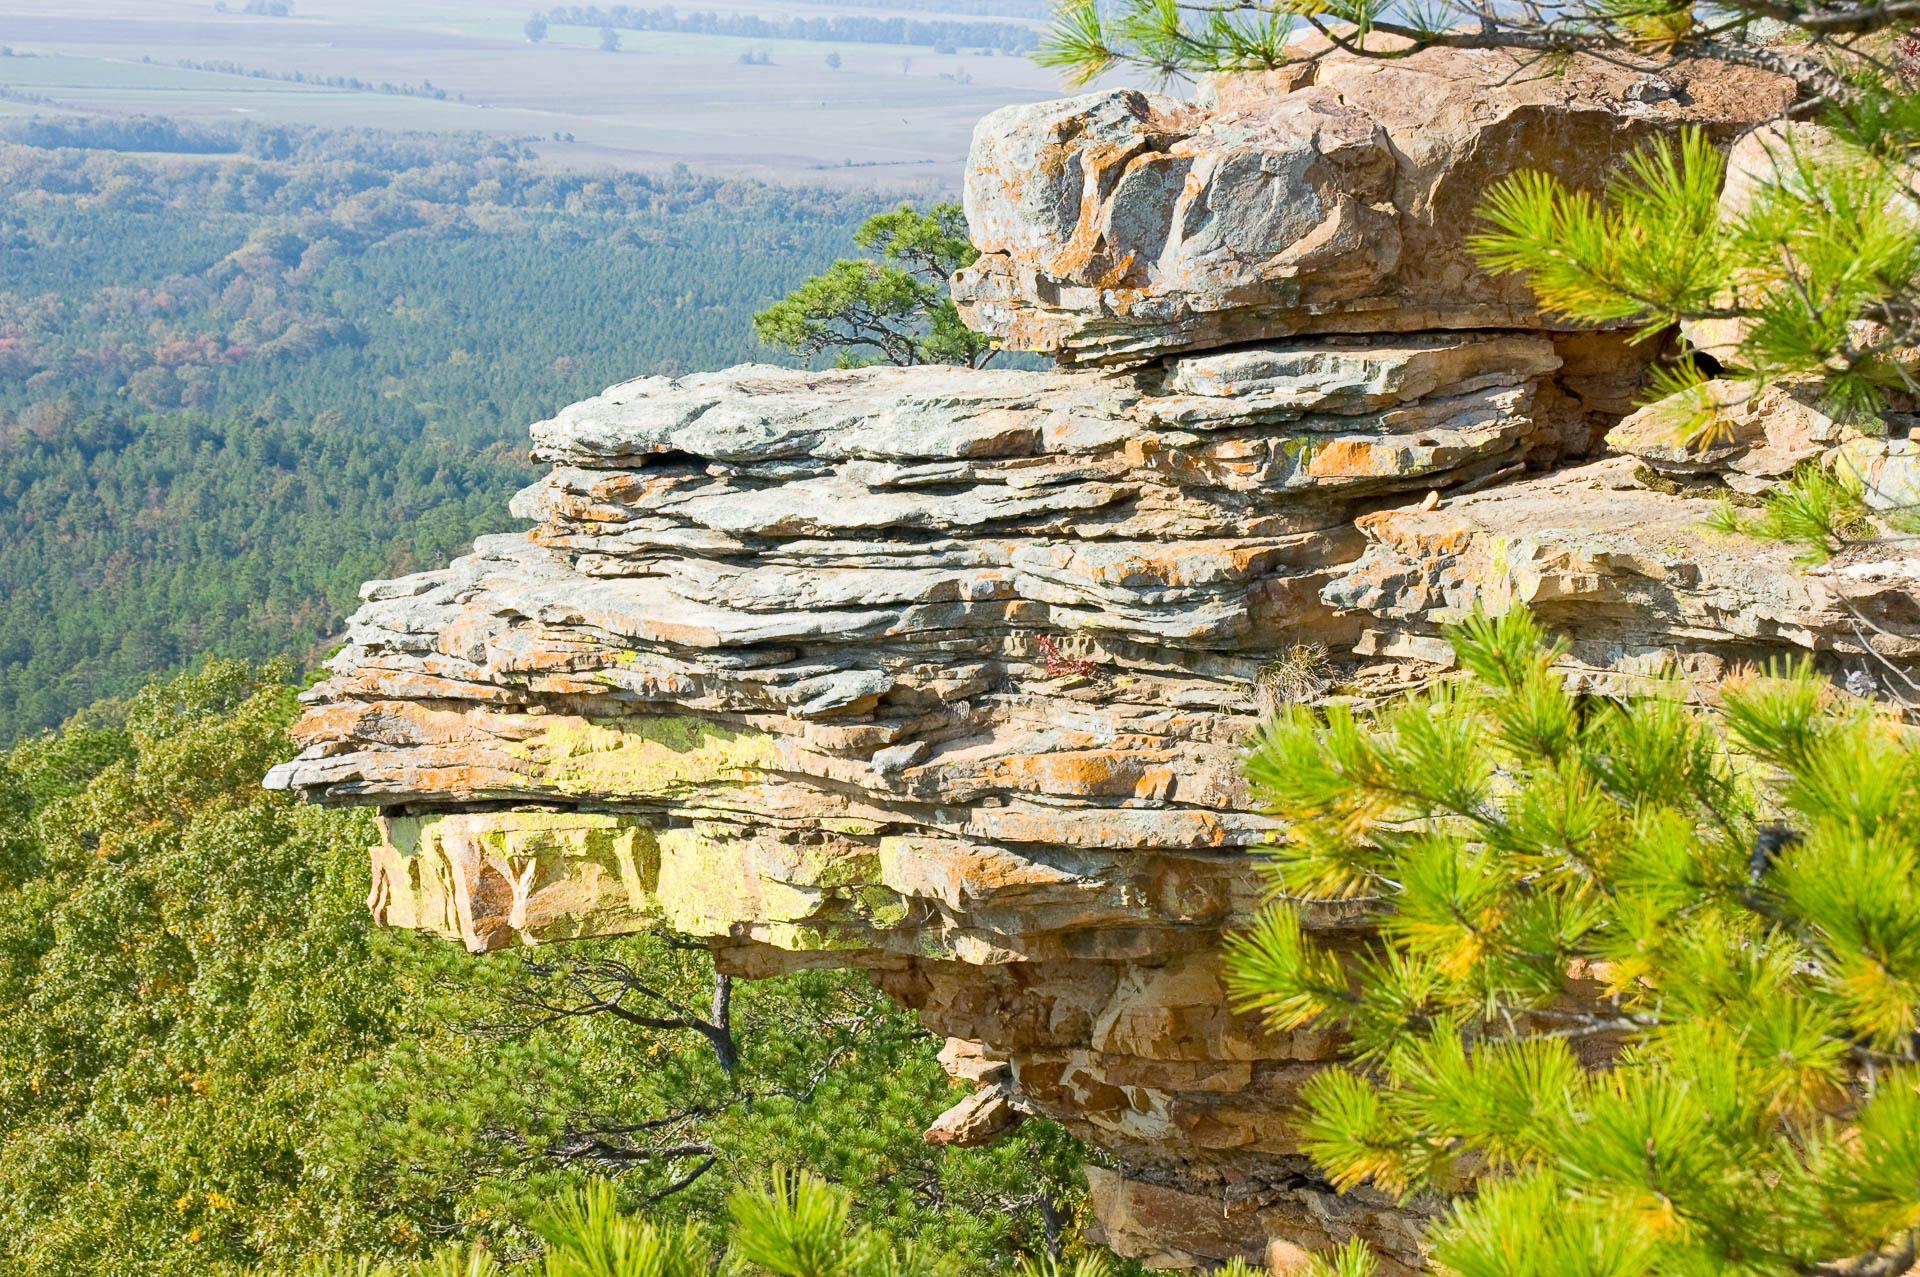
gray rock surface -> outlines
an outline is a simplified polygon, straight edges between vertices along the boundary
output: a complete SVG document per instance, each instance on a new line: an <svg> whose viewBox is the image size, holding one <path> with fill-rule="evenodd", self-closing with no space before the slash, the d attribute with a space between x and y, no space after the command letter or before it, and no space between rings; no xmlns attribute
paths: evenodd
<svg viewBox="0 0 1920 1277"><path fill-rule="evenodd" d="M1645 406L1622 421L1605 439L1612 450L1637 457L1658 473L1679 478L1714 475L1734 490L1752 494L1789 475L1799 465L1860 434L1828 414L1819 385L1775 386L1757 391L1750 383L1716 380Z"/></svg>
<svg viewBox="0 0 1920 1277"><path fill-rule="evenodd" d="M1540 74L1495 51L1429 49L1396 61L1340 56L1283 72L1237 76L1212 86L1205 106L1127 90L1001 109L977 126L965 188L968 218L983 257L956 280L956 296L970 325L1016 348L1042 350L1074 363L1136 363L1164 353L1311 333L1557 327L1516 280L1489 275L1468 249L1481 198L1495 181L1522 168L1542 169L1579 188L1595 190L1632 148L1683 123L1698 124L1726 141L1792 96L1784 82L1760 73L1714 66L1681 66L1668 77L1674 91L1654 102L1633 100L1634 73L1595 61L1577 62L1565 75Z"/></svg>

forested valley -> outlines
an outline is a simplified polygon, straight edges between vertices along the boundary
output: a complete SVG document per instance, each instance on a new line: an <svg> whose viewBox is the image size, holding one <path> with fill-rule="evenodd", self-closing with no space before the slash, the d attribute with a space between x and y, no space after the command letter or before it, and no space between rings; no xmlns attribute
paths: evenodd
<svg viewBox="0 0 1920 1277"><path fill-rule="evenodd" d="M1564 7L1326 3L1303 77L1287 5L1119 3L1064 7L1035 60L1073 75L1260 72L1174 111L1113 91L988 117L960 205L669 174L555 173L520 143L161 120L0 121L0 1268L52 1277L1145 1277L1144 1263L1225 1277L1912 1277L1920 1260L1920 218L1920 36L1911 5L1573 1ZM502 537L430 588L370 590L366 625L341 633L360 580L438 564L507 522L530 422L617 379L762 358L892 366L851 374L715 377L712 396L658 394L634 424L583 412L552 432L550 500L533 538ZM1007 378L996 338L1062 358L1051 375ZM967 0L956 14L1017 17L1024 0ZM247 0L251 16L297 22L285 0Z"/></svg>
<svg viewBox="0 0 1920 1277"><path fill-rule="evenodd" d="M554 175L499 143L314 130L197 130L158 120L39 120L0 129L0 503L9 533L0 547L0 1261L44 1275L364 1272L363 1261L424 1262L453 1245L509 1266L539 1255L538 1221L584 1183L612 1183L618 1207L665 1226L722 1224L733 1194L773 1172L807 1172L857 1199L859 1223L987 1273L1077 1247L1078 1146L1046 1122L982 1151L929 1148L919 1134L954 1099L930 1036L857 973L812 972L734 987L699 948L651 935L477 959L446 941L376 928L366 914L368 814L309 808L260 788L266 767L291 755L295 692L336 638L362 580L444 563L478 534L508 527L507 495L527 480L525 425L618 379L790 356L755 342L749 316L840 253L880 199L690 175Z"/></svg>
<svg viewBox="0 0 1920 1277"><path fill-rule="evenodd" d="M553 174L512 144L435 136L249 127L216 131L159 120L17 120L0 128L0 501L10 517L0 553L0 742L55 724L97 698L130 694L155 672L183 668L207 653L312 664L341 625L361 580L443 562L477 534L507 527L504 498L532 475L524 463L526 424L622 378L789 357L755 342L748 317L848 247L851 229L883 203L871 195L781 188L687 173Z"/></svg>
<svg viewBox="0 0 1920 1277"><path fill-rule="evenodd" d="M530 1224L580 1184L611 1179L622 1205L655 1222L719 1225L733 1191L776 1170L805 1170L859 1199L863 1223L951 1258L967 1273L1008 1273L1017 1259L1072 1246L1079 1148L1052 1124L1034 1121L990 1149L930 1149L919 1134L953 1099L931 1037L857 973L811 972L727 986L723 1008L705 950L652 935L477 957L444 940L373 926L365 905L370 814L308 807L260 788L265 768L295 752L285 730L297 709L286 663L227 662L160 682L0 754L0 1263L47 1277L290 1273L338 1256L409 1259L458 1244L510 1264L540 1252Z"/></svg>

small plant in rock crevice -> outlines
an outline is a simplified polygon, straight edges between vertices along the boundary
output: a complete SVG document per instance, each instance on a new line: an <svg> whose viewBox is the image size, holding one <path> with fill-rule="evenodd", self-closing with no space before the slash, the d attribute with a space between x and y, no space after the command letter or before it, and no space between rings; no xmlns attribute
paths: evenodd
<svg viewBox="0 0 1920 1277"><path fill-rule="evenodd" d="M1802 465L1785 483L1762 496L1758 514L1747 518L1739 514L1731 501L1722 500L1704 524L1711 530L1791 544L1798 548L1796 561L1809 566L1825 563L1849 544L1872 539L1876 534L1858 482L1843 471L1815 462Z"/></svg>
<svg viewBox="0 0 1920 1277"><path fill-rule="evenodd" d="M1060 678L1077 677L1098 680L1105 678L1105 672L1097 662L1087 659L1072 658L1063 654L1056 639L1051 635L1043 633L1036 636L1035 643L1042 657L1048 677Z"/></svg>
<svg viewBox="0 0 1920 1277"><path fill-rule="evenodd" d="M1868 505L1864 479L1844 457L1805 462L1782 484L1752 502L1724 499L1704 523L1710 530L1791 544L1801 550L1795 559L1805 566L1825 563L1848 548L1891 539L1907 540L1920 531L1920 509L1908 506L1877 510ZM1742 517L1734 505L1756 504L1761 512L1755 517Z"/></svg>
<svg viewBox="0 0 1920 1277"><path fill-rule="evenodd" d="M1263 665L1256 674L1250 691L1262 718L1271 718L1290 705L1310 702L1326 693L1333 685L1332 670L1325 645L1317 642L1295 644L1283 655Z"/></svg>

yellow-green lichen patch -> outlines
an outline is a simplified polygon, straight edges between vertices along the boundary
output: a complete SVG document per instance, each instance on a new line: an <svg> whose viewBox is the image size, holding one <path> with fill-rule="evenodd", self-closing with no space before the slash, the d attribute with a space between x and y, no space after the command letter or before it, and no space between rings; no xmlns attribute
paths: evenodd
<svg viewBox="0 0 1920 1277"><path fill-rule="evenodd" d="M450 873L444 861L404 853L383 841L369 848L372 872L372 887L367 904L378 925L428 932L453 940L461 937Z"/></svg>
<svg viewBox="0 0 1920 1277"><path fill-rule="evenodd" d="M750 844L743 840L711 837L700 827L662 830L658 900L670 927L689 935L720 936L731 934L736 925L760 919L764 910L758 865L750 853Z"/></svg>
<svg viewBox="0 0 1920 1277"><path fill-rule="evenodd" d="M703 786L743 783L777 765L777 743L771 735L724 727L689 715L603 721L561 720L515 751L538 765L543 782L560 794L660 800L682 797Z"/></svg>
<svg viewBox="0 0 1920 1277"><path fill-rule="evenodd" d="M1519 604L1530 602L1539 589L1538 573L1529 560L1534 548L1530 543L1518 542L1507 536L1495 533L1485 533L1476 538L1471 553L1461 558L1463 573L1477 589L1480 604L1493 614L1503 614Z"/></svg>
<svg viewBox="0 0 1920 1277"><path fill-rule="evenodd" d="M870 819L851 817L822 817L813 822L817 828L826 832L853 837L871 836L877 835L884 826L882 822Z"/></svg>
<svg viewBox="0 0 1920 1277"><path fill-rule="evenodd" d="M763 920L770 923L804 923L857 921L837 894L831 890L768 878L763 880L761 888L765 909Z"/></svg>
<svg viewBox="0 0 1920 1277"><path fill-rule="evenodd" d="M869 926L877 930L899 927L906 922L910 911L907 899L884 886L871 885L857 888L854 893L859 901L861 910Z"/></svg>
<svg viewBox="0 0 1920 1277"><path fill-rule="evenodd" d="M603 813L509 811L420 817L402 816L382 820L384 843L374 851L376 886L371 902L377 921L461 938L473 950L649 929L660 921L656 897L661 853L654 831L643 817Z"/></svg>
<svg viewBox="0 0 1920 1277"><path fill-rule="evenodd" d="M834 839L815 842L783 842L769 846L762 862L762 872L770 878L803 887L825 889L877 885L881 880L880 858L876 847L866 843Z"/></svg>
<svg viewBox="0 0 1920 1277"><path fill-rule="evenodd" d="M871 948L870 943L843 930L813 926L776 923L757 929L759 939L775 947L792 952L855 952Z"/></svg>
<svg viewBox="0 0 1920 1277"><path fill-rule="evenodd" d="M687 826L656 830L647 815L596 812L502 811L382 818L383 842L372 850L376 889L370 903L382 924L424 930L460 939L475 951L667 927L692 936L719 938L775 929L785 944L810 950L856 948L875 930L896 928L907 922L908 906L900 894L881 885L878 850L869 841L811 834L801 840L724 821L701 820Z"/></svg>
<svg viewBox="0 0 1920 1277"><path fill-rule="evenodd" d="M661 831L662 857L658 900L672 927L690 934L714 936L740 933L742 928L795 928L807 948L820 948L828 938L838 936L828 947L841 948L855 943L846 937L875 928L897 926L907 917L906 901L879 884L878 854L863 845L831 842L811 846L746 834L726 825L702 823L691 828ZM785 939L771 942L789 947Z"/></svg>

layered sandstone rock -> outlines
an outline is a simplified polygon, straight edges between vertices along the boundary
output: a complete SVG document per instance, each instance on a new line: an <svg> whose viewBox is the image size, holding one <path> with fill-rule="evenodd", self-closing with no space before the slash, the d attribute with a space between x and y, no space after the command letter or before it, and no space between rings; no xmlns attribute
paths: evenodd
<svg viewBox="0 0 1920 1277"><path fill-rule="evenodd" d="M1758 391L1749 383L1715 379L1639 409L1605 437L1612 450L1637 457L1658 473L1680 479L1713 474L1734 490L1750 494L1762 492L1803 464L1859 436L1859 431L1836 420L1823 405L1819 386L1770 386Z"/></svg>
<svg viewBox="0 0 1920 1277"><path fill-rule="evenodd" d="M373 906L382 921L456 936L474 950L661 926L709 940L727 969L757 975L817 962L862 965L938 1030L1007 1063L1009 1096L1178 1183L1257 1186L1249 1236L1160 1239L1162 1258L1260 1252L1269 1228L1300 1237L1327 1192L1297 1155L1284 1115L1298 1086L1335 1048L1323 1034L1270 1035L1225 1009L1217 953L1223 931L1257 907L1260 885L1247 849L1274 836L1237 774L1262 667L1304 641L1350 649L1359 626L1321 601L1334 569L1360 552L1359 514L1520 470L1544 433L1531 408L1555 393L1553 343L1527 335L1470 334L1254 348L1117 376L914 368L812 373L763 368L619 386L533 429L551 473L515 501L533 531L486 539L450 569L374 585L298 733L310 748L271 781L322 799L383 805ZM1357 1229L1413 1262L1402 1215L1342 1208ZM953 1139L975 1139L1002 1115L957 1114Z"/></svg>
<svg viewBox="0 0 1920 1277"><path fill-rule="evenodd" d="M1792 99L1788 83L1763 73L1689 64L1671 71L1656 102L1642 101L1636 73L1592 60L1555 75L1495 51L1431 49L1396 61L1335 56L1285 71L1225 80L1202 106L1128 89L1000 110L977 127L966 187L966 209L982 257L956 279L955 293L968 324L1020 348L1041 349L1074 363L1128 363L1171 351L1311 333L1563 327L1540 312L1521 281L1482 270L1469 249L1478 204L1493 181L1524 168L1544 171L1582 189L1597 189L1633 148L1689 123L1724 141Z"/></svg>
<svg viewBox="0 0 1920 1277"><path fill-rule="evenodd" d="M1588 79L1467 95L1477 61L1328 66L1289 93L1270 76L1225 83L1207 107L1121 93L1000 114L981 127L970 184L974 232L986 254L969 293L977 318L1107 369L1036 372L932 368L805 372L762 367L621 384L532 428L550 474L515 499L529 532L486 538L450 568L374 585L297 730L307 749L269 781L320 801L381 807L372 907L379 919L489 949L660 927L706 940L725 970L757 976L813 965L859 966L951 1042L943 1056L955 1078L982 1087L930 1133L953 1144L994 1138L1024 1112L1051 1115L1113 1157L1089 1182L1107 1241L1160 1266L1202 1267L1236 1255L1292 1272L1309 1253L1360 1235L1401 1275L1420 1266L1423 1205L1333 1191L1299 1153L1288 1115L1301 1085L1340 1053L1326 1033L1273 1033L1227 1007L1219 947L1260 902L1255 848L1279 834L1241 782L1238 759L1264 704L1296 696L1368 697L1442 672L1441 626L1472 609L1529 605L1574 639L1572 658L1600 688L1673 669L1711 680L1740 662L1805 652L1848 675L1920 653L1914 560L1862 551L1802 574L1782 549L1702 529L1732 469L1707 465L1649 486L1635 457L1580 463L1631 407L1642 358L1614 336L1552 332L1513 284L1477 275L1462 250L1465 210L1490 176L1579 147L1588 170L1691 109L1614 108ZM1358 907L1325 908L1310 921L1336 944L1365 941ZM1860 460L1892 492L1906 456L1879 440ZM1766 426L1741 436L1740 458L1774 446ZM1649 461L1669 441L1628 430Z"/></svg>
<svg viewBox="0 0 1920 1277"><path fill-rule="evenodd" d="M1815 569L1796 564L1796 546L1710 531L1713 498L1650 491L1635 483L1631 458L1615 458L1419 510L1385 511L1360 519L1369 548L1329 582L1322 597L1369 618L1355 649L1360 654L1448 662L1440 629L1480 606L1495 613L1521 605L1570 638L1570 657L1597 691L1632 691L1637 679L1677 670L1702 684L1703 694L1734 669L1785 656L1816 656L1832 669L1877 677L1878 655L1905 662L1920 658L1919 560L1898 543L1863 548Z"/></svg>

